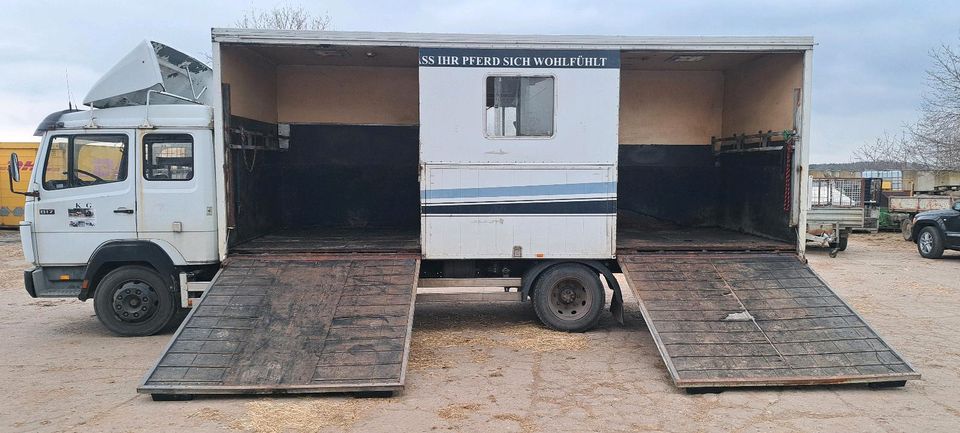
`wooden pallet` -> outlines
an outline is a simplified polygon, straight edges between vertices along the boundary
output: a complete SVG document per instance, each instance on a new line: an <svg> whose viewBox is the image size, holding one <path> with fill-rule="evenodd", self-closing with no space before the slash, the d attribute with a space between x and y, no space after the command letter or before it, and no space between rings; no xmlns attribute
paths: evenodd
<svg viewBox="0 0 960 433"><path fill-rule="evenodd" d="M643 316L676 386L683 388L804 385L855 383L899 384L921 376L818 276L794 254L758 253L703 253L626 254L620 253L618 260L639 302Z"/></svg>
<svg viewBox="0 0 960 433"><path fill-rule="evenodd" d="M137 392L155 395L323 393L361 391L398 391L403 388L410 341L419 262L415 256L343 256L255 257L234 257L228 260L222 272L188 316L154 367L147 375Z"/></svg>

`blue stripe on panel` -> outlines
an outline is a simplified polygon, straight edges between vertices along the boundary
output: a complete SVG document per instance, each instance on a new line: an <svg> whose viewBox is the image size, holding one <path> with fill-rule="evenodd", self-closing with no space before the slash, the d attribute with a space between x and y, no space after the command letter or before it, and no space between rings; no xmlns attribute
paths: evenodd
<svg viewBox="0 0 960 433"><path fill-rule="evenodd" d="M483 203L440 205L429 205L421 207L422 213L426 215L437 214L485 214L489 215L532 214L616 214L616 200L590 200L588 201L567 201L524 203Z"/></svg>
<svg viewBox="0 0 960 433"><path fill-rule="evenodd" d="M421 199L457 199L491 197L527 196L590 194L611 194L616 192L616 182L594 182L592 183L581 183L515 186L466 188L438 189L421 191Z"/></svg>

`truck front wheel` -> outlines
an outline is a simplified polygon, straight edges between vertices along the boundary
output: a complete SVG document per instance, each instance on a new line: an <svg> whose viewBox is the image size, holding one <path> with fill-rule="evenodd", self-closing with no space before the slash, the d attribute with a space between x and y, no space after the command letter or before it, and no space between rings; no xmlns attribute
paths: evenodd
<svg viewBox="0 0 960 433"><path fill-rule="evenodd" d="M543 272L536 281L533 294L533 303L536 314L542 323L551 329L567 332L584 332L596 326L604 307L605 293L597 272L582 264L558 264Z"/></svg>
<svg viewBox="0 0 960 433"><path fill-rule="evenodd" d="M96 287L94 298L94 308L99 321L113 333L123 336L143 336L152 335L168 327L176 317L177 301L175 294L169 289L161 276L155 270L142 266L122 266L108 273Z"/></svg>

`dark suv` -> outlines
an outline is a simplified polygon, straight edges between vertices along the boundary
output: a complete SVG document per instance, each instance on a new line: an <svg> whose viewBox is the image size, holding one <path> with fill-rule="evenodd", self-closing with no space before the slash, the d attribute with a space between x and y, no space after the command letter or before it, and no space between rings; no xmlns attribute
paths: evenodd
<svg viewBox="0 0 960 433"><path fill-rule="evenodd" d="M960 201L954 203L952 209L948 209L928 211L917 214L913 221L912 237L917 244L919 254L925 258L940 258L945 249L960 250Z"/></svg>

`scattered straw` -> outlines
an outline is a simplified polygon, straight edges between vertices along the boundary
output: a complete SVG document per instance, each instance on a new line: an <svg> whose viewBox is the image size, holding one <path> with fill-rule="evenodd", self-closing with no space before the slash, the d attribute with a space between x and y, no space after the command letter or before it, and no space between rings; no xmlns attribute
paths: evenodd
<svg viewBox="0 0 960 433"><path fill-rule="evenodd" d="M506 346L516 349L539 353L555 351L579 351L587 347L587 339L584 334L576 333L568 333L553 331L531 323L524 323L502 329L501 334L509 338L502 342Z"/></svg>
<svg viewBox="0 0 960 433"><path fill-rule="evenodd" d="M500 347L521 351L536 353L559 351L577 351L585 349L588 344L587 337L583 334L557 332L529 322L500 324L492 327L479 327L479 329L465 329L459 326L447 331L441 328L414 329L408 367L413 370L452 368L453 363L443 357L442 349L461 348L469 350L469 357L472 363L485 363L491 359L490 349Z"/></svg>
<svg viewBox="0 0 960 433"><path fill-rule="evenodd" d="M537 431L537 427L531 418L526 416L522 416L515 414L509 413L504 414L498 414L493 416L494 419L506 421L512 421L517 423L520 425L521 431L525 433Z"/></svg>
<svg viewBox="0 0 960 433"><path fill-rule="evenodd" d="M226 420L225 415L218 409L214 409L209 407L205 407L192 414L187 417L220 422Z"/></svg>
<svg viewBox="0 0 960 433"><path fill-rule="evenodd" d="M443 358L438 349L458 347L473 348L484 348L492 346L493 342L489 337L472 335L464 331L451 331L447 332L437 329L427 329L422 331L414 329L408 366L411 370L436 369L444 369L449 368L453 365ZM475 362L483 362L486 355L480 349L480 353L474 352L473 358Z"/></svg>
<svg viewBox="0 0 960 433"><path fill-rule="evenodd" d="M361 414L365 412L376 404L373 400L353 399L349 398L339 399L324 398L295 401L285 400L267 400L248 403L244 415L230 426L234 428L260 433L303 432L315 432L327 427L346 428L357 422Z"/></svg>
<svg viewBox="0 0 960 433"><path fill-rule="evenodd" d="M453 405L449 405L437 411L437 415L442 419L454 421L459 421L467 419L471 413L475 413L482 406L478 404L455 404Z"/></svg>

